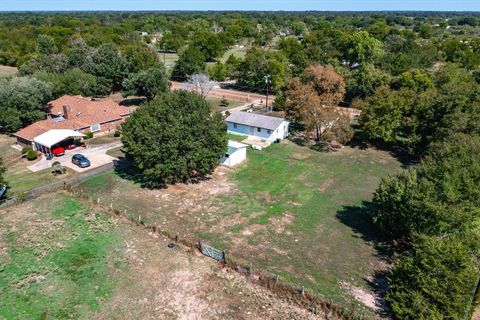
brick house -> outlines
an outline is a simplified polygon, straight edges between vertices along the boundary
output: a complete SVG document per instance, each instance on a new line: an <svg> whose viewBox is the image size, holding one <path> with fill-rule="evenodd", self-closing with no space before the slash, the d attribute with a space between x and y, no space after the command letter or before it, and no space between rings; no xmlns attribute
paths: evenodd
<svg viewBox="0 0 480 320"><path fill-rule="evenodd" d="M22 129L15 133L18 143L27 146L33 146L33 139L38 136L52 129L69 129L83 133L91 132L95 134L109 132L118 128L130 115L134 109L120 106L118 103L108 99L96 100L79 96L67 96L67 95L48 103L49 112L46 119L38 121Z"/></svg>

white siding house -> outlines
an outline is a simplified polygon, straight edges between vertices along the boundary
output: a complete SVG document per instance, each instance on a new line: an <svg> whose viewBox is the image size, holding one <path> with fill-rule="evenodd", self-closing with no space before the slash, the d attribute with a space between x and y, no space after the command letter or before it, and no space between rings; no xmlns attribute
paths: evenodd
<svg viewBox="0 0 480 320"><path fill-rule="evenodd" d="M288 136L289 122L282 118L268 116L246 112L234 112L226 119L228 132L233 134L244 135L272 142L278 139L283 139Z"/></svg>
<svg viewBox="0 0 480 320"><path fill-rule="evenodd" d="M242 162L246 159L246 153L247 145L234 141L230 140L228 142L228 147L227 151L224 156L220 160L220 164L230 167L234 166Z"/></svg>

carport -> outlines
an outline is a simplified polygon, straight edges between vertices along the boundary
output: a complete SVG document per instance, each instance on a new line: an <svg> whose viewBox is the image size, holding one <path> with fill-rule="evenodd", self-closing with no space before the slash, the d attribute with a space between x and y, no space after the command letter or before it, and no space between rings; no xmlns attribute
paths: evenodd
<svg viewBox="0 0 480 320"><path fill-rule="evenodd" d="M41 152L47 156L52 155L51 151L53 146L57 145L63 141L73 138L73 139L78 138L84 137L85 135L79 132L73 130L67 129L52 129L38 136L33 139L35 149Z"/></svg>

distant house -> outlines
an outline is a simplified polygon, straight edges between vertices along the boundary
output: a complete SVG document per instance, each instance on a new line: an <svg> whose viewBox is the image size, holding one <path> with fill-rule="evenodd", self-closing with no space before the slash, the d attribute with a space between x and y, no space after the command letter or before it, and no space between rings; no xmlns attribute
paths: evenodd
<svg viewBox="0 0 480 320"><path fill-rule="evenodd" d="M269 116L246 112L234 112L226 119L227 125L227 131L233 134L244 135L272 142L278 139L283 139L288 136L289 131L289 122L282 118Z"/></svg>
<svg viewBox="0 0 480 320"><path fill-rule="evenodd" d="M111 100L94 100L79 96L64 96L48 103L49 112L47 119L38 121L16 132L15 135L19 144L30 146L34 146L34 139L39 136L53 129L67 129L82 133L92 132L94 134L106 132L117 129L131 113L132 109L126 108Z"/></svg>

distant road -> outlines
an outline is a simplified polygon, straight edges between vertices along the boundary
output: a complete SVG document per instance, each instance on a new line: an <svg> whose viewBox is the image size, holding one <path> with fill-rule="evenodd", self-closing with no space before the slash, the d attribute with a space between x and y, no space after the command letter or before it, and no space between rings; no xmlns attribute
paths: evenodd
<svg viewBox="0 0 480 320"><path fill-rule="evenodd" d="M242 101L245 101L245 103L258 103L261 101L265 102L266 96L260 94L240 91L228 89L214 88L209 92L208 96L219 98L223 98ZM172 90L194 90L194 86L188 83L186 83L171 81L172 86L171 87ZM274 95L269 95L269 105L274 101L275 97Z"/></svg>
<svg viewBox="0 0 480 320"><path fill-rule="evenodd" d="M212 97L232 99L234 100L245 101L246 104L250 103L254 103L259 104L262 100L264 104L266 96L255 93L246 92L237 90L216 88L211 90L208 95ZM193 91L194 89L194 85L188 83L171 81L171 90L184 90ZM346 114L352 119L357 117L361 114L361 110L352 108L338 107L338 111ZM269 106L274 102L275 96L269 94ZM241 110L245 108L245 106L240 106L237 110L233 110L233 111L237 111ZM228 111L232 112L232 110L230 110Z"/></svg>

